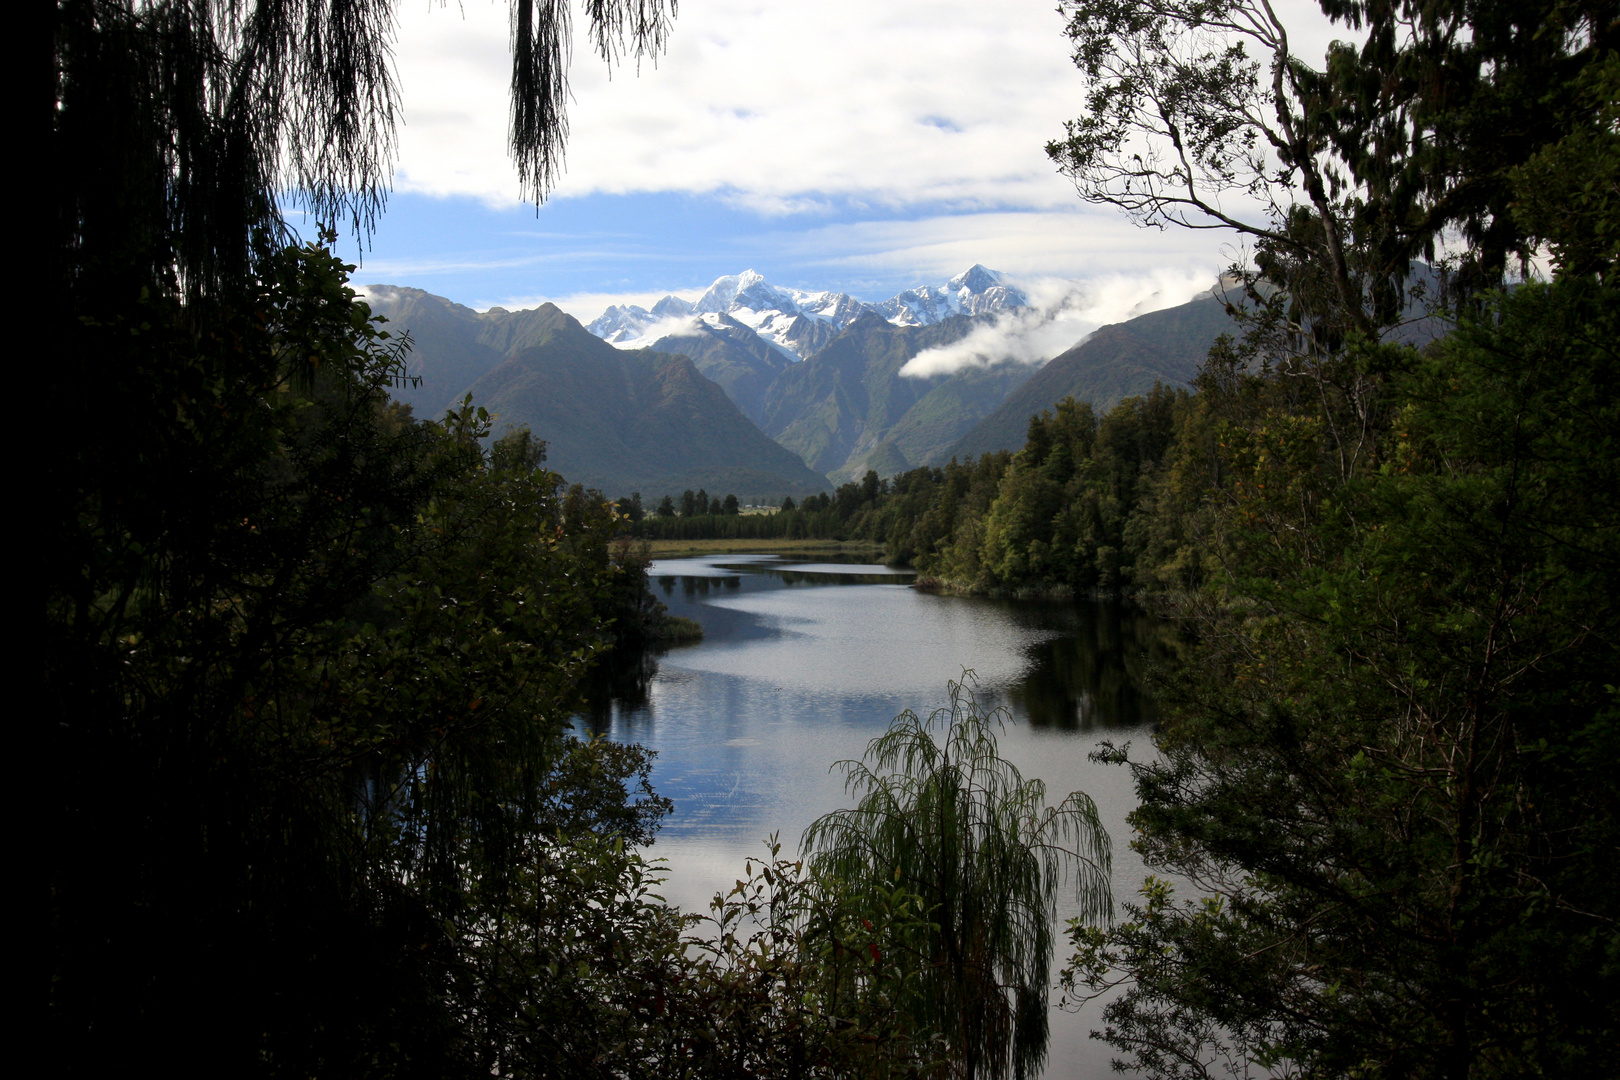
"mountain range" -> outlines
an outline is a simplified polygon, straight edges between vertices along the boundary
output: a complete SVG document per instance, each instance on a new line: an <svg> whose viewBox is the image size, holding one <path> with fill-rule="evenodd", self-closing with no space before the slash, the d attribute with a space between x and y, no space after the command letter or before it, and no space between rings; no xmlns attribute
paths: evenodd
<svg viewBox="0 0 1620 1080"><path fill-rule="evenodd" d="M785 370L767 390L761 429L837 484L860 478L870 468L886 476L920 465L943 462L953 442L1035 372L1032 365L1008 361L985 368L971 366L951 374L920 378L899 375L901 367L924 350L950 345L978 325L973 316L955 315L927 325L896 325L874 311L864 314L807 361Z"/></svg>
<svg viewBox="0 0 1620 1080"><path fill-rule="evenodd" d="M650 308L613 306L586 327L550 304L516 313L497 307L481 313L419 290L375 284L360 290L374 310L413 337L410 373L423 376L422 386L396 392L420 412L437 414L470 392L503 423L525 423L550 445L550 465L568 478L618 495L637 489L651 497L691 487L773 499L858 479L868 468L886 476L911 468L1023 445L1029 416L1072 394L1102 410L1157 383L1186 384L1217 335L1232 328L1224 302L1211 292L1184 304L1102 328L1043 365L1008 359L923 377L899 374L909 360L930 349L941 349L1029 304L1026 294L996 272L976 265L943 285L918 287L876 304L838 293L778 288L753 271L721 277L694 302L668 295Z"/></svg>
<svg viewBox="0 0 1620 1080"><path fill-rule="evenodd" d="M417 289L367 285L362 292L374 311L411 335L413 344L408 371L422 382L394 393L424 415L438 415L468 394L496 416L496 429L522 423L548 442L548 465L570 480L617 496L639 490L651 496L693 488L769 498L823 491L828 481L770 438L738 410L719 385L700 374L689 357L646 349L620 350L586 331L577 321L551 304L514 313L497 307L481 313Z"/></svg>
<svg viewBox="0 0 1620 1080"><path fill-rule="evenodd" d="M1090 402L1099 414L1125 398L1145 392L1156 382L1174 386L1189 384L1217 336L1235 329L1225 301L1212 290L1184 304L1142 315L1123 323L1105 325L1045 364L951 446L949 455L964 457L1023 446L1030 417L1068 396Z"/></svg>
<svg viewBox="0 0 1620 1080"><path fill-rule="evenodd" d="M867 304L841 292L815 292L771 286L756 270L718 278L695 303L668 294L648 310L635 305L611 306L587 327L591 332L616 345L646 344L643 339L669 334L671 321L696 316L722 314L745 325L793 361L806 360L862 314L873 313L900 326L929 326L956 315L992 315L1029 304L1027 296L998 273L977 264L940 286L925 286L905 291L880 304Z"/></svg>

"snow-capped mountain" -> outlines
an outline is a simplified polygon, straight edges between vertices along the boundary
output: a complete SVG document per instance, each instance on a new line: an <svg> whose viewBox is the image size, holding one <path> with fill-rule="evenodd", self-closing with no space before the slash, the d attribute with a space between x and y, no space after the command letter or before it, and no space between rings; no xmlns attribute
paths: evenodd
<svg viewBox="0 0 1620 1080"><path fill-rule="evenodd" d="M1028 305L1027 296L997 273L977 264L942 286L926 286L907 291L879 304L867 304L840 292L777 288L754 270L718 278L695 303L668 295L650 310L631 305L610 307L586 329L620 347L640 347L651 344L648 331L661 320L688 315L724 315L746 326L793 361L809 357L865 312L876 312L895 325L930 325L956 314L986 315Z"/></svg>
<svg viewBox="0 0 1620 1080"><path fill-rule="evenodd" d="M1007 282L1001 274L976 264L942 286L925 286L904 292L873 307L889 321L898 325L930 325L956 314L978 315L991 314L1028 305L1028 298L1023 292Z"/></svg>
<svg viewBox="0 0 1620 1080"><path fill-rule="evenodd" d="M590 333L613 344L621 344L638 339L654 319L648 310L636 305L611 305L595 320L586 327Z"/></svg>
<svg viewBox="0 0 1620 1080"><path fill-rule="evenodd" d="M693 305L694 312L724 314L750 328L762 338L793 360L804 359L869 308L845 293L777 288L766 281L763 276L750 269L741 274L721 277Z"/></svg>
<svg viewBox="0 0 1620 1080"><path fill-rule="evenodd" d="M613 344L633 347L629 343L638 342L655 323L671 318L690 316L696 310L693 304L673 295L666 295L649 310L636 305L610 306L597 319L586 327L589 332Z"/></svg>

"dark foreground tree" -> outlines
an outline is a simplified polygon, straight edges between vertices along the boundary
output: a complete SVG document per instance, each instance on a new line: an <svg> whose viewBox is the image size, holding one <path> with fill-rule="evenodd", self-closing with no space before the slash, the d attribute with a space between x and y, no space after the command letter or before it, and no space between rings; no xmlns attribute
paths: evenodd
<svg viewBox="0 0 1620 1080"><path fill-rule="evenodd" d="M1620 668L1620 457L1620 357L1613 290L1572 278L1505 297L1426 357L1389 349L1360 357L1388 371L1398 415L1382 436L1378 463L1341 484L1320 469L1320 428L1279 408L1224 430L1232 471L1218 518L1228 576L1186 609L1202 639L1198 660L1178 682L1181 704L1159 741L1163 758L1134 765L1144 805L1133 817L1147 861L1198 884L1206 899L1178 903L1161 882L1113 933L1081 932L1080 974L1093 992L1124 978L1125 993L1106 1008L1107 1038L1153 1076L1199 1076L1204 1066L1308 1075L1473 1077L1601 1074L1620 1028L1616 864L1607 854L1620 845L1620 788L1612 774L1620 737L1613 673Z"/></svg>
<svg viewBox="0 0 1620 1080"><path fill-rule="evenodd" d="M1273 284L1294 294L1298 323L1332 333L1375 333L1403 319L1412 260L1433 260L1448 229L1464 241L1456 282L1466 293L1498 283L1511 258L1531 255L1534 239L1515 213L1511 169L1574 132L1601 130L1602 120L1580 105L1584 72L1620 46L1620 10L1612 0L1504 0L1435 3L1323 0L1322 11L1355 40L1335 42L1324 57L1303 56L1276 8L1262 0L1091 0L1063 4L1076 63L1087 79L1086 112L1046 149L1087 201L1117 207L1145 225L1229 229L1256 245L1257 267Z"/></svg>
<svg viewBox="0 0 1620 1080"><path fill-rule="evenodd" d="M613 518L597 499L566 499L532 453L480 452L486 425L472 409L426 424L387 404L386 389L403 375L401 346L369 321L328 252L290 244L278 210L285 199L364 232L380 209L389 176L398 97L389 55L393 0L61 0L38 8L28 122L39 125L38 271L27 280L48 347L37 359L43 399L73 430L42 455L29 606L44 705L33 722L46 780L36 819L50 936L45 1038L65 1071L332 1075L465 1072L505 1050L505 1034L461 1022L482 1009L470 984L450 979L461 936L509 904L536 836L580 831L645 839L663 804L625 791L646 781L646 754L562 737L577 680L609 638L618 573L606 548ZM528 194L542 196L562 159L569 6L515 0L512 146ZM587 6L593 43L608 60L660 49L673 4L612 0Z"/></svg>
<svg viewBox="0 0 1620 1080"><path fill-rule="evenodd" d="M617 521L603 500L565 496L523 432L507 437L487 459L476 440L488 427L471 408L435 424L415 421L383 392L403 366L396 345L371 324L328 253L289 249L234 317L211 319L202 343L181 331L161 299L144 329L167 347L166 389L184 388L183 409L161 441L135 444L78 493L77 572L49 582L47 667L53 737L45 770L52 911L50 1041L72 1050L64 1068L89 1074L118 1061L163 1061L168 1072L457 1074L501 1047L502 1034L462 1024L483 988L457 980L461 937L506 909L540 838L590 834L645 842L667 804L646 792L646 752L564 737L579 678L607 643L618 573L607 546Z"/></svg>
<svg viewBox="0 0 1620 1080"><path fill-rule="evenodd" d="M1193 660L1174 682L1155 760L1111 750L1137 773L1137 848L1164 874L1113 930L1077 929L1072 985L1086 995L1111 989L1102 1032L1131 1066L1155 1077L1487 1077L1603 1075L1620 1026L1620 884L1610 852L1620 845L1620 705L1612 673L1620 669L1619 357L1617 341L1614 4L1322 4L1365 44L1333 47L1321 71L1296 61L1268 4L1074 4L1071 31L1092 81L1091 112L1053 149L1089 195L1152 220L1235 227L1258 239L1258 270L1276 290L1206 362L1162 476L1146 486L1157 530L1195 555L1199 574L1158 575L1184 590L1172 606L1198 640ZM1420 350L1375 342L1401 315L1407 269L1449 227L1460 240L1459 281L1471 301L1450 307L1449 337ZM1510 257L1551 252L1554 280L1496 292ZM1270 204L1270 214L1239 221L1221 197L1243 192ZM1231 47L1242 38L1265 45L1265 63Z"/></svg>

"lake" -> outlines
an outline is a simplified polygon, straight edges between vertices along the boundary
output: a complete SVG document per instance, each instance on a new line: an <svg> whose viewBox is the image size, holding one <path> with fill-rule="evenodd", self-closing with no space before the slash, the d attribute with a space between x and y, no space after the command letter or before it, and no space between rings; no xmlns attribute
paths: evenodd
<svg viewBox="0 0 1620 1080"><path fill-rule="evenodd" d="M905 708L923 713L947 702L947 682L972 669L982 700L1009 710L1000 750L1025 776L1045 781L1051 803L1076 789L1093 797L1114 843L1115 901L1133 896L1145 873L1129 842L1125 816L1136 803L1126 770L1087 760L1101 738L1148 745L1154 708L1140 689L1147 667L1174 656L1174 637L1164 623L1117 604L1025 601L936 595L911 588L914 575L876 565L804 561L772 555L730 555L657 561L650 570L655 589L673 614L694 619L705 627L704 641L645 658L618 673L615 691L596 697L587 724L598 732L657 750L653 787L675 803L651 852L670 864L664 895L673 903L701 913L716 890L730 889L747 858L765 854L764 838L777 832L789 854L812 819L849 802L833 763L856 757ZM1049 1077L1110 1077L1108 1048L1086 1037L1101 1021L1094 1010L1078 1016L1053 1013Z"/></svg>

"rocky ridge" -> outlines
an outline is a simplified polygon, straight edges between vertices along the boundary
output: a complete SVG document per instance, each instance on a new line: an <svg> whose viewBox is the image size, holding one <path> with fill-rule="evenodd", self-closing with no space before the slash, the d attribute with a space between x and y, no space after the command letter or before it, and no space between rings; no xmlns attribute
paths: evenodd
<svg viewBox="0 0 1620 1080"><path fill-rule="evenodd" d="M792 362L807 359L865 313L874 313L897 326L930 326L958 315L992 315L1030 304L1027 295L999 273L976 264L942 285L921 286L872 305L836 291L808 291L774 286L754 270L718 278L696 302L668 294L649 310L636 305L612 305L586 327L591 333L621 348L645 347L662 338L690 336L692 329L679 321L705 315L723 315L747 327Z"/></svg>

